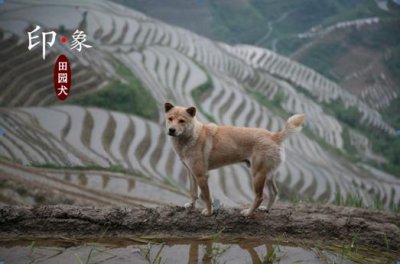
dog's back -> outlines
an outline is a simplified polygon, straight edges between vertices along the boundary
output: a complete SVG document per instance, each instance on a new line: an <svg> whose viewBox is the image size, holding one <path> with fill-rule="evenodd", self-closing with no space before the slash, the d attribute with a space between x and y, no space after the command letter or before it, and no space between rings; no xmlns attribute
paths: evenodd
<svg viewBox="0 0 400 264"><path fill-rule="evenodd" d="M272 138L273 133L270 132L265 129L257 128L232 127L230 126L220 126L209 128L209 124L205 124L204 129L212 129L213 133L209 135L208 140L211 147L208 157L209 169L214 169L223 166L236 163L244 162L248 163L253 155L257 155L257 153L269 156L279 152L279 146Z"/></svg>
<svg viewBox="0 0 400 264"><path fill-rule="evenodd" d="M271 132L265 129L259 128L252 128L225 126L217 126L214 124L205 124L202 128L210 132L207 133L203 133L203 135L207 136L208 145L211 145L210 151L208 156L209 168L212 169L231 164L242 162L249 162L256 155L260 155L264 157L272 167L277 167L282 158L281 156L282 150L281 145L283 141L291 135L301 130L301 126L304 120L304 115L298 114L300 115L295 115L288 119L284 129L278 132ZM272 164L272 162L276 162L277 164Z"/></svg>

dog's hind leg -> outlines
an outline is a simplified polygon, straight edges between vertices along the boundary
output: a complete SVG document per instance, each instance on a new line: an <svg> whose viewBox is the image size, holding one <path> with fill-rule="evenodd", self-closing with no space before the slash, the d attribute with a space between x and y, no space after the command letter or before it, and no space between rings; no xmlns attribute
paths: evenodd
<svg viewBox="0 0 400 264"><path fill-rule="evenodd" d="M242 210L241 213L242 215L247 216L251 215L255 210L259 207L263 200L263 191L267 174L267 170L265 166L265 165L258 163L253 162L253 185L255 196L253 203L249 209Z"/></svg>
<svg viewBox="0 0 400 264"><path fill-rule="evenodd" d="M268 178L266 182L267 187L269 195L268 203L267 207L267 211L268 213L274 204L278 196L278 190L275 182L275 178L273 174L274 173L271 173Z"/></svg>

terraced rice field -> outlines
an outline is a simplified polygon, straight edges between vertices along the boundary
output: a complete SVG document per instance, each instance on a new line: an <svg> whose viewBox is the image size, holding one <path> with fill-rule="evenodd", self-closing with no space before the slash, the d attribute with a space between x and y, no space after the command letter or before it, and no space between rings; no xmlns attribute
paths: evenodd
<svg viewBox="0 0 400 264"><path fill-rule="evenodd" d="M165 134L162 117L156 122L132 115L91 107L57 104L53 91L51 75L54 58L61 53L69 55L73 65L73 93L94 93L115 79L125 80L117 73L116 64L121 63L138 77L159 103L161 113L163 102L168 99L178 104L199 106L199 117L203 122L212 121L221 124L265 128L278 131L292 112L304 112L307 117L306 127L333 148L343 149L342 125L335 117L324 111L320 104L340 99L344 104L357 107L363 113L362 120L367 124L380 128L386 133L394 134L394 129L384 122L379 113L362 101L313 70L268 50L244 45L232 46L212 41L182 29L170 26L137 12L107 1L71 1L66 4L57 4L50 1L35 2L19 1L1 6L2 16L0 23L1 88L0 99L1 109L0 126L7 134L0 138L0 157L25 164L56 164L63 167L95 165L106 167L116 164L147 177L160 188L160 196L148 198L146 188L159 188L154 185L137 182L141 193L131 192L129 180L125 176L104 172L57 171L45 169L29 171L30 178L40 180L44 177L58 184L80 188L75 192L105 193L117 203L126 198L132 204L149 204L182 203L185 199L188 186L186 175ZM279 185L294 195L306 196L314 200L332 202L338 190L342 195L357 194L369 203L378 197L387 205L400 201L400 182L397 178L335 156L313 138L300 133L286 142L286 163L278 170L277 179ZM210 184L214 199L227 206L239 206L249 203L253 197L249 171L241 164L210 172ZM78 28L85 31L93 48L84 50L80 53L57 42L49 51L46 60L42 61L40 49L28 52L26 30L37 24L48 30L63 28L69 33ZM281 94L282 98L276 110L261 103L255 94L271 101ZM194 98L193 93L198 87L210 83L207 91L199 98ZM16 169L1 163L1 169L6 173ZM55 15L60 12L66 15L60 17Z"/></svg>
<svg viewBox="0 0 400 264"><path fill-rule="evenodd" d="M30 189L38 190L48 194L49 191L62 194L64 200L83 205L114 206L124 206L129 207L144 206L151 207L165 205L172 203L179 204L186 202L188 195L184 190L180 190L175 187L166 185L156 180L134 175L126 175L109 171L93 170L57 169L22 167L8 162L0 161L0 179L3 180L13 181L22 186L29 186ZM16 192L14 188L1 187L0 203L5 201L10 204L30 204L34 205L38 202L32 192ZM170 198L165 201L165 197Z"/></svg>

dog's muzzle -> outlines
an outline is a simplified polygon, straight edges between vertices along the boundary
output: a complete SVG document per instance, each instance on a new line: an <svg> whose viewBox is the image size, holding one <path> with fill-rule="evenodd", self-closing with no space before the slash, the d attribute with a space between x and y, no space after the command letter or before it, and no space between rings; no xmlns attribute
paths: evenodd
<svg viewBox="0 0 400 264"><path fill-rule="evenodd" d="M176 129L174 128L169 128L168 131L168 135L171 136L176 136L175 133L176 133Z"/></svg>

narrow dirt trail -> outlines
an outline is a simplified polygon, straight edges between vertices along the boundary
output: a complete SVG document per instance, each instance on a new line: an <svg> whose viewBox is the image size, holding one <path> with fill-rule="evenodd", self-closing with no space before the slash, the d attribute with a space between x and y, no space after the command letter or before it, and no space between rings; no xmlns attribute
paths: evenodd
<svg viewBox="0 0 400 264"><path fill-rule="evenodd" d="M104 234L109 237L118 237L147 235L169 237L187 237L191 238L200 237L222 231L222 235L235 237L272 239L283 235L289 239L298 240L312 245L318 242L329 243L336 243L351 242L356 236L358 245L377 248L389 248L393 250L400 250L400 216L384 212L344 207L299 204L297 205L280 203L269 214L259 211L251 218L246 218L240 215L240 209L218 209L212 217L200 216L200 209L188 210L182 207L135 208L105 207L101 208L60 205L31 207L27 206L0 206L0 237L15 238L27 236L42 237L72 236L77 237L99 237Z"/></svg>

